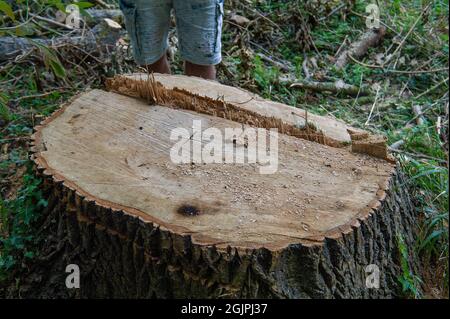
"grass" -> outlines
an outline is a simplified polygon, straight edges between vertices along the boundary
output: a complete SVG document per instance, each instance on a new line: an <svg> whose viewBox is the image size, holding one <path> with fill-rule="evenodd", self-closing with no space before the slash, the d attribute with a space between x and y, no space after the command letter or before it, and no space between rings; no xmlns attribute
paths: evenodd
<svg viewBox="0 0 450 319"><path fill-rule="evenodd" d="M31 163L27 163L27 172L23 177L23 186L19 189L16 197L12 200L0 200L0 241L2 249L0 251L0 280L8 278L9 273L18 262L22 262L25 259L30 259L34 257L33 244L35 237L33 223L39 218L41 209L47 206L47 202L43 197L39 187L41 180L36 177L31 169Z"/></svg>
<svg viewBox="0 0 450 319"><path fill-rule="evenodd" d="M402 275L399 279L406 297L448 297L448 146L444 138L448 124L448 82L443 82L448 76L447 72L411 73L392 73L385 70L439 69L448 66L448 1L433 0L430 11L423 14L424 5L430 1L378 1L381 5L381 20L390 27L383 41L378 47L370 49L361 62L368 65L376 65L377 57L385 59L405 40L403 45L387 64L385 69L350 62L342 71L333 67L334 56L344 41L353 42L366 30L364 15L367 1L357 0L352 12L341 10L331 13L343 1L328 1L323 12L307 15L308 3L303 1L286 1L254 0L250 6L235 0L229 0L227 8L256 22L247 27L238 27L225 21L223 39L224 62L219 68L219 78L222 82L246 88L267 98L305 109L315 113L339 118L354 126L386 135L390 144L402 140L403 146L395 153L408 177L408 184L417 209L421 216L420 231L416 246L422 260L423 273L412 273L406 262L408 254L401 238L397 239L402 260ZM65 100L84 87L101 85L102 77L114 71L109 61L101 65L96 59L68 51L55 52L46 48L37 48L35 52L40 58L27 57L22 61L13 65L0 64L0 120L1 160L0 169L2 198L0 204L0 276L7 277L8 272L23 260L32 258L33 229L31 225L45 206L45 200L39 190L39 182L30 169L28 142L33 126L56 109ZM302 67L306 57L314 81L341 79L352 85L379 86L379 94L375 103L374 98L358 98L290 89L281 78L303 79L305 75ZM301 19L324 18L309 31L314 43L307 52L303 52L305 34L301 27ZM261 53L289 66L289 72L263 60L256 53ZM421 105L424 123L417 125L412 105ZM29 1L31 11L37 12L46 6L45 2ZM175 72L182 70L182 62L177 55L172 67ZM52 28L38 31L49 37L56 35ZM406 35L420 16L419 22L407 38ZM32 98L44 91L50 93L45 96ZM52 6L60 5L61 1L52 1ZM440 118L442 125L439 133L437 127ZM0 36L8 34L0 29Z"/></svg>
<svg viewBox="0 0 450 319"><path fill-rule="evenodd" d="M397 236L397 243L400 255L401 267L402 272L398 279L401 285L402 289L402 293L406 298L410 298L421 299L422 295L420 288L422 281L411 269L409 263L409 254L408 249L403 239L399 233Z"/></svg>

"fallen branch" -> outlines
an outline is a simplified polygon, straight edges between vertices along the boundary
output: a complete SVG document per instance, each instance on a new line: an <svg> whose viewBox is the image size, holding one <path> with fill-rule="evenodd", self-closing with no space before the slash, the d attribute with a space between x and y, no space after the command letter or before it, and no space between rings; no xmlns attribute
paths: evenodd
<svg viewBox="0 0 450 319"><path fill-rule="evenodd" d="M400 149L404 144L406 142L402 139L400 139L389 146L388 149L391 151Z"/></svg>
<svg viewBox="0 0 450 319"><path fill-rule="evenodd" d="M41 16L36 14L29 13L30 16L35 19L43 21L47 23L55 26L61 28L68 30L74 30L74 28L72 26L59 22L55 20L50 19L46 17Z"/></svg>
<svg viewBox="0 0 450 319"><path fill-rule="evenodd" d="M370 106L367 110L368 112L370 109L372 104L373 104L375 97L376 96L370 95L366 96L356 96L355 98L347 99L341 99L339 100L343 103L351 104L354 106L358 104L358 105L362 107L368 105L366 104L370 104ZM366 110L365 108L363 109Z"/></svg>
<svg viewBox="0 0 450 319"><path fill-rule="evenodd" d="M280 69L284 71L289 72L293 69L293 67L289 65L276 61L273 59L267 56L262 53L257 53L257 57L258 56L264 61L272 64Z"/></svg>
<svg viewBox="0 0 450 319"><path fill-rule="evenodd" d="M296 82L290 85L291 88L299 88L313 91L318 92L330 92L338 94L343 94L352 96L356 96L359 94L360 96L369 95L370 91L366 88L364 88L357 86L345 83L341 80L334 82L324 82L304 81Z"/></svg>
<svg viewBox="0 0 450 319"><path fill-rule="evenodd" d="M305 75L305 78L308 82L311 77L311 75L309 71L308 64L309 60L305 52L304 56L304 60L302 64L302 68Z"/></svg>
<svg viewBox="0 0 450 319"><path fill-rule="evenodd" d="M413 113L415 114L416 120L417 125L421 125L423 124L425 120L423 116L422 109L420 105L413 105L412 108Z"/></svg>
<svg viewBox="0 0 450 319"><path fill-rule="evenodd" d="M118 23L123 24L124 20L123 14L121 10L117 9L94 9L86 9L87 16L82 17L84 22L89 26L94 26L101 22L106 18L113 20ZM60 28L69 30L73 30L73 28L61 22L51 18L28 12L29 18L25 21L19 24L8 27L0 27L0 31L15 30L33 21L38 20L51 24ZM11 22L11 18L7 16L2 16L4 17L0 17L0 25L3 25L7 22ZM27 13L22 10L18 10L14 12L17 15Z"/></svg>
<svg viewBox="0 0 450 319"><path fill-rule="evenodd" d="M387 29L383 26L378 29L372 29L363 34L363 35L358 41L351 44L349 49L341 52L338 57L335 64L335 68L341 69L345 67L348 62L349 56L356 58L360 58L365 55L370 47L375 47L383 38Z"/></svg>
<svg viewBox="0 0 450 319"><path fill-rule="evenodd" d="M87 9L86 11L89 16L90 17L86 19L88 24L92 23L96 24L100 22L104 19L107 18L115 21L122 24L124 20L124 18L121 10L117 9L101 9L103 10L95 9Z"/></svg>
<svg viewBox="0 0 450 319"><path fill-rule="evenodd" d="M49 47L56 47L68 45L78 46L88 51L97 50L100 48L108 48L114 46L116 42L123 34L122 30L111 26L111 23L107 21L103 21L84 35L68 36L55 37L54 39L36 38L31 39L22 37L0 37L0 62L15 58L24 52L32 50L35 46L34 42Z"/></svg>

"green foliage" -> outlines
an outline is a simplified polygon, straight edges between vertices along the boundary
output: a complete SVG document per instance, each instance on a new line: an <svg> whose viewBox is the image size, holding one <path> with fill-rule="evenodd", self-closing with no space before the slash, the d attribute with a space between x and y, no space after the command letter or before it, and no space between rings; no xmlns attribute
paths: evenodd
<svg viewBox="0 0 450 319"><path fill-rule="evenodd" d="M42 53L44 62L47 68L51 68L56 76L60 78L65 78L66 76L66 71L64 67L61 63L56 53L50 48L30 39L30 42L38 48L39 48L40 52Z"/></svg>
<svg viewBox="0 0 450 319"><path fill-rule="evenodd" d="M342 43L345 37L351 34L352 27L350 23L346 21L342 21L339 19L333 19L328 22L330 23L329 27L325 30L320 29L316 29L312 32L315 45L319 49L329 49L332 47L338 48Z"/></svg>
<svg viewBox="0 0 450 319"><path fill-rule="evenodd" d="M345 79L346 77L348 83L351 84L358 86L360 85L361 81L369 75L370 75L371 71L371 70L366 67L359 65L351 65L353 66L347 68L345 71Z"/></svg>
<svg viewBox="0 0 450 319"><path fill-rule="evenodd" d="M279 71L276 68L266 67L259 56L255 56L253 62L254 67L253 70L253 76L255 81L258 85L262 92L262 95L266 98L270 98L272 94L272 89L275 82L278 78Z"/></svg>
<svg viewBox="0 0 450 319"><path fill-rule="evenodd" d="M2 12L14 21L15 21L15 16L13 11L11 7L6 1L0 0L0 11Z"/></svg>
<svg viewBox="0 0 450 319"><path fill-rule="evenodd" d="M38 219L40 210L47 206L47 202L42 195L42 191L38 188L42 181L33 175L30 162L28 171L23 178L23 186L18 192L17 197L13 199L1 199L0 204L0 279L5 278L8 272L15 264L20 259L33 257L33 252L29 249L34 238L33 231L33 223Z"/></svg>
<svg viewBox="0 0 450 319"><path fill-rule="evenodd" d="M449 194L448 181L449 174L447 166L442 166L440 159L445 159L446 155L441 145L440 139L434 127L426 123L423 125L403 129L400 133L390 136L389 140L392 142L401 139L405 140L404 149L411 153L415 152L431 158L427 161L411 158L407 156L400 157L403 164L403 169L409 178L408 182L411 187L412 192L412 196L417 204L417 208L424 217L421 227L421 231L417 240L417 249L426 264L430 263L435 264L440 263L444 263L442 288L447 291L449 278L448 269L449 247L448 224Z"/></svg>
<svg viewBox="0 0 450 319"><path fill-rule="evenodd" d="M65 10L66 4L61 0L46 0L42 2L44 6L49 7L53 7L63 12L65 12Z"/></svg>
<svg viewBox="0 0 450 319"><path fill-rule="evenodd" d="M86 9L90 8L94 6L94 4L86 1L79 1L81 2L76 2L76 5L81 9Z"/></svg>
<svg viewBox="0 0 450 319"><path fill-rule="evenodd" d="M397 238L397 242L400 255L401 268L402 272L398 279L402 287L402 292L406 297L411 298L417 298L415 299L421 298L422 295L420 289L420 285L422 282L420 278L414 274L409 265L409 255L408 250L404 242L404 239L398 233Z"/></svg>
<svg viewBox="0 0 450 319"><path fill-rule="evenodd" d="M34 127L44 117L49 115L86 83L79 75L86 76L86 65L89 69L94 58L88 53L80 57L80 51L70 51L70 56L62 55L57 48L50 48L43 45L30 36L37 36L41 38L60 36L68 31L36 19L30 20L30 12L51 18L57 9L64 12L68 4L75 4L75 1L55 0L38 1L34 0L16 0L12 6L4 6L5 1L0 1L0 36L16 36L27 37L37 50L27 58L0 62L0 142L1 146L0 161L1 196L0 201L0 287L4 280L10 280L12 274L21 267L23 263L34 256L34 243L36 236L35 222L47 203L40 189L40 180L33 173L29 159L28 139ZM82 1L77 3L81 14L86 14L85 9L92 7L92 2ZM93 76L102 66L88 70ZM16 10L16 17L12 20L9 9ZM99 78L94 85L100 84L100 73ZM94 60L99 61L97 55ZM6 9L8 14L4 14Z"/></svg>
<svg viewBox="0 0 450 319"><path fill-rule="evenodd" d="M12 116L12 115L7 106L7 99L5 94L0 93L0 119L6 122L8 122L11 120Z"/></svg>
<svg viewBox="0 0 450 319"><path fill-rule="evenodd" d="M423 257L425 263L436 262L447 263L443 271L443 289L448 290L449 275L448 272L449 244L449 233L448 226L449 218L448 211L449 207L448 186L448 181L449 173L447 167L437 166L432 164L411 159L405 165L405 170L411 178L410 182L417 186L414 195L415 200L419 203L425 218L418 241L418 251Z"/></svg>
<svg viewBox="0 0 450 319"><path fill-rule="evenodd" d="M422 125L416 125L411 127L407 127L400 131L395 134L390 135L390 141L394 142L395 141L401 139L405 141L404 149L409 151L427 155L435 158L440 159L445 158L445 153L441 145L440 138L436 131L435 127L426 122ZM412 108L408 105L407 110Z"/></svg>

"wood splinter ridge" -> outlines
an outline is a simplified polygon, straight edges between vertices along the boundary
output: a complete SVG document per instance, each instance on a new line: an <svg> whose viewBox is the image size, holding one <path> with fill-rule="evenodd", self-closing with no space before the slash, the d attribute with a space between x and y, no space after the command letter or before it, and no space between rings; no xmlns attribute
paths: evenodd
<svg viewBox="0 0 450 319"><path fill-rule="evenodd" d="M159 105L177 109L180 108L227 119L252 126L269 129L276 128L280 133L322 144L333 147L344 147L348 144L325 135L315 124L311 122L305 116L305 125L300 126L287 123L278 118L262 115L238 106L219 98L215 99L205 96L201 96L187 90L175 87L173 89L167 88L155 79L154 74L148 74L146 79L140 79L138 80L119 75L106 80L106 88L111 91L121 94L146 100L151 105ZM385 138L381 136L374 136L364 131L355 131L348 129L351 140L351 151L365 154L392 162L396 162L388 152Z"/></svg>
<svg viewBox="0 0 450 319"><path fill-rule="evenodd" d="M151 105L155 104L172 108L180 108L218 117L253 126L267 129L276 128L280 133L322 144L334 147L344 147L343 143L335 140L324 135L313 123L306 121L306 125L302 126L295 126L284 122L280 119L273 117L263 116L254 112L241 108L222 99L212 99L208 97L198 95L183 89L177 88L170 89L166 88L160 83L156 81L153 74L149 74L146 80L135 80L122 76L107 79L106 84L106 88L111 91L128 96L144 99Z"/></svg>

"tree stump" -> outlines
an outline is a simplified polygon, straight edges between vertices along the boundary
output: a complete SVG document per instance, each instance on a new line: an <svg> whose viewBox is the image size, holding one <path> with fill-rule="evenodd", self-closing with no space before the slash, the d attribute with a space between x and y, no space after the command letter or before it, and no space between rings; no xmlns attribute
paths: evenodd
<svg viewBox="0 0 450 319"><path fill-rule="evenodd" d="M243 297L272 298L378 298L396 297L400 272L399 237L411 248L414 238L416 218L400 171L387 153L383 138L349 127L340 121L307 113L303 110L268 101L246 91L197 78L178 76L136 74L107 80L108 91L92 90L77 96L38 126L33 137L33 160L44 181L43 187L49 199L41 232L47 236L40 255L41 275L34 285L40 285L41 296L77 297L174 298L192 297L225 298ZM226 164L172 163L169 153L175 142L169 138L174 128L192 129L193 120L200 120L203 128L278 128L278 170L272 174L260 174L261 163ZM78 264L81 275L80 289L65 289L66 268L67 264ZM366 267L372 264L379 268L379 288L368 288ZM250 151L256 144L238 137L223 142L234 150L243 149Z"/></svg>

